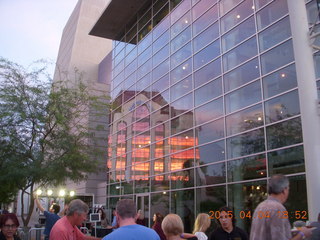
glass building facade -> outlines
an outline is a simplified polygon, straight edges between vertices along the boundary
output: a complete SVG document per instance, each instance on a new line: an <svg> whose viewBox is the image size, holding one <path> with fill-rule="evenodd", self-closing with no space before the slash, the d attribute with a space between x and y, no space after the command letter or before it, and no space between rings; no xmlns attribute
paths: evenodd
<svg viewBox="0 0 320 240"><path fill-rule="evenodd" d="M226 205L233 207L238 226L249 230L251 219L242 213L252 211L267 195L267 177L279 173L289 175L291 196L286 204L288 211L308 211L304 146L295 58L292 35L292 27L287 0L149 0L119 32L117 39L113 42L111 95L112 107L109 141L107 189L107 208L113 208L120 198L132 198L143 211L150 227L154 213L176 213L182 217L187 231L191 231L196 215L201 212L208 213ZM318 2L305 0L305 4L310 28L318 21ZM320 78L320 52L315 48L314 59L317 80Z"/></svg>

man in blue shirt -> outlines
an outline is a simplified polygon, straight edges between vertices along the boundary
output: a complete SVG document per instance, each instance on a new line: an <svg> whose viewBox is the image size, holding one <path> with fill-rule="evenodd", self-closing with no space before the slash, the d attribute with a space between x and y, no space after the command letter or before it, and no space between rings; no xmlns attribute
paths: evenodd
<svg viewBox="0 0 320 240"><path fill-rule="evenodd" d="M123 199L118 201L116 208L116 216L119 227L116 231L114 231L103 238L103 240L117 240L121 239L132 240L160 240L159 236L154 230L138 224L136 224L136 220L137 212L135 204L133 200L129 199Z"/></svg>
<svg viewBox="0 0 320 240"><path fill-rule="evenodd" d="M45 240L49 240L49 236L52 228L53 226L60 218L58 215L59 211L60 211L60 207L59 205L54 203L50 206L49 211L46 211L41 204L39 200L37 195L35 195L35 201L37 206L41 212L43 212L45 217L46 217L44 234L45 236Z"/></svg>

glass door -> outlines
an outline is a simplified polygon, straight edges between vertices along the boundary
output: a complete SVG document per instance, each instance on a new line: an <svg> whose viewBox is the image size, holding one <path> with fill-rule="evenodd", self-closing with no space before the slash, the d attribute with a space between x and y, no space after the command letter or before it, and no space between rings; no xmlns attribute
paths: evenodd
<svg viewBox="0 0 320 240"><path fill-rule="evenodd" d="M150 199L150 194L148 193L143 193L145 194L140 194L136 195L136 202L137 210L141 210L141 215L139 220L136 221L139 222L147 227L150 227L150 213L149 209Z"/></svg>

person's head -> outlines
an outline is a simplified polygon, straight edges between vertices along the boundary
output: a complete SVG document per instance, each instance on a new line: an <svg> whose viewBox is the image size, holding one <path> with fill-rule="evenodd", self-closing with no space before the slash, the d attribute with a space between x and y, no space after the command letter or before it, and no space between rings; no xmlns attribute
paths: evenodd
<svg viewBox="0 0 320 240"><path fill-rule="evenodd" d="M122 219L127 219L131 218L135 219L137 214L137 212L135 204L133 200L129 199L123 199L118 201L116 207L116 212L118 218L119 216L120 220Z"/></svg>
<svg viewBox="0 0 320 240"><path fill-rule="evenodd" d="M162 223L163 219L163 215L160 213L155 213L153 216L153 221L156 222Z"/></svg>
<svg viewBox="0 0 320 240"><path fill-rule="evenodd" d="M58 204L54 203L50 206L49 211L52 213L58 214L60 211L60 206Z"/></svg>
<svg viewBox="0 0 320 240"><path fill-rule="evenodd" d="M9 214L3 214L1 217L0 221L0 225L1 231L6 238L7 239L13 238L13 237L16 233L19 226L19 222L15 214L11 213L7 213Z"/></svg>
<svg viewBox="0 0 320 240"><path fill-rule="evenodd" d="M139 209L136 216L136 219L140 219L140 220L144 219L144 217L143 213L141 209Z"/></svg>
<svg viewBox="0 0 320 240"><path fill-rule="evenodd" d="M88 205L81 200L79 199L73 199L68 205L67 213L66 214L68 218L72 221L73 225L80 226L87 218L87 216L89 209Z"/></svg>
<svg viewBox="0 0 320 240"><path fill-rule="evenodd" d="M180 236L184 231L184 226L182 221L180 217L176 214L168 214L163 220L161 226L166 237L168 238L172 236Z"/></svg>
<svg viewBox="0 0 320 240"><path fill-rule="evenodd" d="M103 209L101 208L100 207L97 211L97 213L99 213L101 217L101 219L105 219L105 213Z"/></svg>
<svg viewBox="0 0 320 240"><path fill-rule="evenodd" d="M224 206L218 210L220 214L219 215L218 221L217 221L220 226L226 231L228 231L232 230L235 225L235 217L233 212L232 209L226 206Z"/></svg>
<svg viewBox="0 0 320 240"><path fill-rule="evenodd" d="M193 234L197 232L204 232L209 228L211 223L210 216L208 214L204 213L199 213L195 221L194 227Z"/></svg>
<svg viewBox="0 0 320 240"><path fill-rule="evenodd" d="M268 192L270 195L274 195L280 198L280 200L282 203L286 202L287 199L289 195L289 181L287 177L283 175L279 174L275 175L274 175L269 179L268 188Z"/></svg>

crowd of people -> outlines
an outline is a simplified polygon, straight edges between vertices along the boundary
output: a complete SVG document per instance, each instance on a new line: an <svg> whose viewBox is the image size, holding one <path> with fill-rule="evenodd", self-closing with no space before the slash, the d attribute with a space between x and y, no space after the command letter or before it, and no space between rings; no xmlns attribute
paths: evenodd
<svg viewBox="0 0 320 240"><path fill-rule="evenodd" d="M100 226L105 228L109 228L112 232L101 238L87 235L80 231L79 227L86 221L89 210L88 205L79 199L72 200L64 211L64 216L59 216L60 205L52 204L47 212L42 206L36 196L35 199L38 210L42 211L46 218L45 230L44 231L45 240L95 240L99 239L106 240L119 240L123 239L136 240L180 240L184 239L195 240L286 240L298 240L303 239L316 240L320 240L320 214L317 222L312 223L306 227L304 222L297 222L295 226L297 229L293 232L288 218L280 218L278 213L287 211L283 204L287 201L289 194L289 182L288 178L282 175L274 175L269 179L268 188L269 195L267 199L259 204L254 213L249 237L246 231L236 226L236 219L231 208L226 206L219 209L219 218L216 219L218 227L207 235L207 232L211 224L211 220L209 215L205 213L198 214L194 224L194 228L192 233L186 233L183 222L180 216L176 214L168 214L165 217L159 213L155 213L153 217L153 224L151 228L145 227L146 223L141 210L137 211L135 202L130 199L125 199L119 200L116 207L113 211L113 219L110 226L103 208L99 208L96 212L100 214L101 219ZM1 215L0 222L0 240L21 240L17 234L17 230L19 223L17 216L12 213L6 213ZM264 217L257 217L261 212L265 213Z"/></svg>

